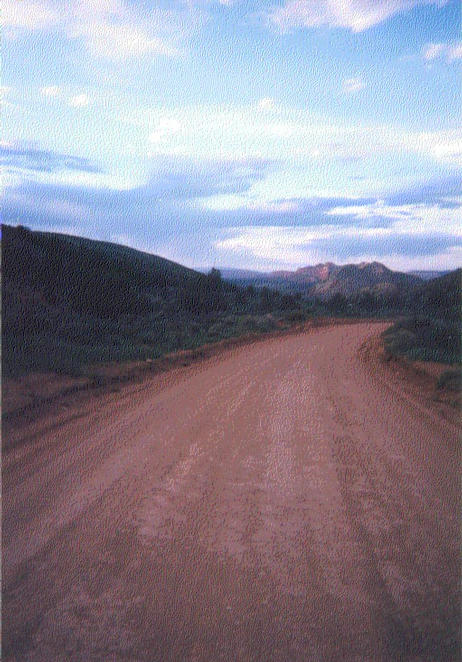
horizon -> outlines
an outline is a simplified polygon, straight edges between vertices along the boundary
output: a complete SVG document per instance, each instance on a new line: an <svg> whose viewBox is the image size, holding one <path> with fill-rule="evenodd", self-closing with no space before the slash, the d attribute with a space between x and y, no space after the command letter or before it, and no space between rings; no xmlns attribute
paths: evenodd
<svg viewBox="0 0 462 662"><path fill-rule="evenodd" d="M5 7L2 18L5 48L2 86L3 132L0 153L4 176L3 222L123 244L195 268L243 269L263 272L296 269L321 263L352 264L377 261L396 271L447 271L462 265L462 128L460 123L462 44L460 37L461 6L456 0L397 0L391 4L365 0L336 1L286 0L167 0L138 3L128 0L72 0L64 10L58 0L23 0Z"/></svg>
<svg viewBox="0 0 462 662"><path fill-rule="evenodd" d="M305 264L288 269L271 269L264 271L257 269L250 269L243 267L232 267L225 265L209 265L189 266L182 263L175 263L177 264L197 271L200 273L206 273L214 269L221 272L226 271L239 271L264 275L268 275L279 272L296 272L308 268L323 266L330 264L337 267L370 265L371 264L377 264L393 271L399 271L393 269L383 262L372 260L367 262L351 262L335 263L330 261L312 264ZM164 259L169 260L170 258L143 250L126 244L118 244L114 242L108 242L127 248L146 253L146 254ZM459 269L459 266L454 269L444 269L440 270L436 269L420 269L405 271L402 273L423 272L447 272ZM91 237L55 232L61 236L68 236L96 241L107 242L103 239L95 239ZM9 227L22 228L29 230L50 233L48 230L37 230L18 224ZM0 242L1 240L1 232L0 234Z"/></svg>

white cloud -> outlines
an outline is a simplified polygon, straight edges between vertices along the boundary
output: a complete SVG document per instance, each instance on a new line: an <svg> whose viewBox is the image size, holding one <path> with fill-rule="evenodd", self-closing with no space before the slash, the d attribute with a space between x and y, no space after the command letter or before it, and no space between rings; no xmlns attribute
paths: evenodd
<svg viewBox="0 0 462 662"><path fill-rule="evenodd" d="M267 97L260 99L258 103L258 109L264 111L269 111L274 109L275 108L275 104L274 99Z"/></svg>
<svg viewBox="0 0 462 662"><path fill-rule="evenodd" d="M55 85L50 85L52 86L45 86L40 89L41 94L46 97L58 97L61 91L59 87Z"/></svg>
<svg viewBox="0 0 462 662"><path fill-rule="evenodd" d="M19 174L6 168L2 168L2 175L0 179L0 192L4 195L8 189L14 189L20 185L22 181L22 176Z"/></svg>
<svg viewBox="0 0 462 662"><path fill-rule="evenodd" d="M202 19L202 12L189 3L178 3L177 9L150 9L122 0L71 0L67 3L63 3L58 0L9 0L2 14L2 22L8 36L15 37L38 31L58 31L71 39L81 40L85 47L95 56L116 60L151 55L177 56L181 52L180 44Z"/></svg>
<svg viewBox="0 0 462 662"><path fill-rule="evenodd" d="M189 10L180 11L153 9L144 12L121 0L74 0L72 20L65 26L68 36L82 40L90 52L96 56L116 60L152 55L176 56L181 52L177 45L185 35L188 18Z"/></svg>
<svg viewBox="0 0 462 662"><path fill-rule="evenodd" d="M10 101L11 97L14 96L14 90L11 86L0 86L0 102L3 109L10 109L20 110L21 108L19 105Z"/></svg>
<svg viewBox="0 0 462 662"><path fill-rule="evenodd" d="M320 172L319 164L351 163L388 154L401 159L418 155L452 167L462 164L462 129L425 132L409 131L395 126L336 123L324 121L309 111L277 105L277 113L262 112L256 103L246 106L199 105L171 108L157 106L135 109L129 114L118 119L122 122L135 126L140 133L144 133L144 142L140 142L140 148L145 153L180 154L197 158L263 158L287 164L291 167L309 172L308 160L316 160L316 172Z"/></svg>
<svg viewBox="0 0 462 662"><path fill-rule="evenodd" d="M125 191L133 189L137 186L137 182L130 178L106 173L71 170L62 169L52 173L36 173L34 176L35 181L42 182L46 184L56 184L61 186L74 187L85 187L94 190L100 189L116 191Z"/></svg>
<svg viewBox="0 0 462 662"><path fill-rule="evenodd" d="M419 256L411 257L413 256L394 254L381 256L380 261L392 269L398 271L425 270L452 270L460 267L462 260L462 246L454 246L433 255ZM357 262L369 261L375 257L370 255L364 255Z"/></svg>
<svg viewBox="0 0 462 662"><path fill-rule="evenodd" d="M396 14L406 12L417 6L428 5L436 5L440 7L446 4L448 0L309 0L287 0L283 6L273 8L268 15L268 22L282 32L287 32L297 28L312 28L324 26L349 29L354 32L362 32L386 20Z"/></svg>
<svg viewBox="0 0 462 662"><path fill-rule="evenodd" d="M182 127L181 123L177 120L173 118L164 118L159 121L153 129L149 135L149 139L150 143L158 144L166 141L169 137L173 136L179 132Z"/></svg>
<svg viewBox="0 0 462 662"><path fill-rule="evenodd" d="M300 205L298 201L289 199L285 200L266 200L262 198L254 198L250 197L246 194L223 194L198 199L198 205L206 209L216 211L233 211L240 210L252 213L257 213L263 215L294 214L300 211Z"/></svg>
<svg viewBox="0 0 462 662"><path fill-rule="evenodd" d="M221 260L232 262L241 259L243 264L252 264L253 268L291 268L332 260L338 263L370 261L378 257L376 251L381 244L385 247L393 246L388 255L386 250L380 250L379 259L390 267L400 269L423 268L456 268L460 263L462 248L455 246L424 255L411 255L405 246L431 241L430 237L439 235L442 231L454 237L462 237L462 209L445 209L438 206L420 204L416 205L388 206L379 201L370 205L332 209L330 213L335 216L356 215L357 223L348 226L343 223L317 226L279 226L275 225L234 227L226 229L223 237L214 243L215 249L224 256ZM364 246L364 253L345 259L344 243ZM390 219L388 227L369 227L363 222L378 216Z"/></svg>
<svg viewBox="0 0 462 662"><path fill-rule="evenodd" d="M453 129L451 130L439 131L416 134L409 134L406 138L407 145L410 150L430 156L436 160L445 164L458 167L462 167L462 129Z"/></svg>
<svg viewBox="0 0 462 662"><path fill-rule="evenodd" d="M354 94L360 91L366 87L365 83L362 78L358 76L359 77L348 78L343 81L343 91L347 94Z"/></svg>
<svg viewBox="0 0 462 662"><path fill-rule="evenodd" d="M78 95L77 95L70 98L68 102L68 105L75 108L80 108L88 106L90 102L90 100L87 94L83 93Z"/></svg>
<svg viewBox="0 0 462 662"><path fill-rule="evenodd" d="M448 60L451 62L455 60L462 59L462 41L461 43L455 44L449 47L448 50Z"/></svg>
<svg viewBox="0 0 462 662"><path fill-rule="evenodd" d="M149 54L154 55L174 56L180 53L179 49L167 41L152 35L145 29L125 23L114 23L102 21L88 24L83 23L73 28L71 32L71 36L83 39L91 53L96 56L116 60L122 60L126 58L138 57Z"/></svg>
<svg viewBox="0 0 462 662"><path fill-rule="evenodd" d="M430 43L425 46L423 50L423 56L426 61L431 61L437 58L443 53L444 49L444 44L440 43Z"/></svg>
<svg viewBox="0 0 462 662"><path fill-rule="evenodd" d="M444 43L430 43L425 46L422 52L425 61L430 62L439 59L444 59L448 62L453 62L462 58L462 42L450 44Z"/></svg>
<svg viewBox="0 0 462 662"><path fill-rule="evenodd" d="M15 36L18 31L37 31L47 29L56 24L59 20L59 13L51 3L44 0L11 0L4 3L2 7L2 26Z"/></svg>

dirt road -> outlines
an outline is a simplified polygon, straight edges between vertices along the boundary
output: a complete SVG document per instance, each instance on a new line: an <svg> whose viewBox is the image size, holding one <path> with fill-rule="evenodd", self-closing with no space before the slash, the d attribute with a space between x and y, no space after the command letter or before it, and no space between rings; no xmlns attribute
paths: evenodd
<svg viewBox="0 0 462 662"><path fill-rule="evenodd" d="M460 599L459 585L460 445L456 427L402 387L385 368L377 371L357 354L361 344L384 327L366 323L312 330L308 333L267 340L94 401L85 411L70 408L49 419L6 434L3 462L3 659L35 661L279 661L446 661L459 659Z"/></svg>

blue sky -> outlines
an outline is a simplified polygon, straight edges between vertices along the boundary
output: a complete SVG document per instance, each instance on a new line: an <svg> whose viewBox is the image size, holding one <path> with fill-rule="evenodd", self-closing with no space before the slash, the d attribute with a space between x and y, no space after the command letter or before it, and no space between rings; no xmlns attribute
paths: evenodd
<svg viewBox="0 0 462 662"><path fill-rule="evenodd" d="M196 267L225 266L261 269L293 268L322 261L353 262L377 259L396 269L459 267L462 262L461 8L458 0L179 0L154 2L150 0L10 0L4 9L3 116L1 152L4 192L3 221L128 244Z"/></svg>

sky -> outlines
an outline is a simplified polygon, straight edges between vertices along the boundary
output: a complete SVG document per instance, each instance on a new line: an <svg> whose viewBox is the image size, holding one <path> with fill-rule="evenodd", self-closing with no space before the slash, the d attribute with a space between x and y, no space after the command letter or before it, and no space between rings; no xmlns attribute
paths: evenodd
<svg viewBox="0 0 462 662"><path fill-rule="evenodd" d="M0 153L3 175L2 222L123 243L197 268L230 267L262 270L291 269L327 261L346 263L377 260L394 269L452 269L462 265L461 3L457 0L70 0L6 0L3 10L2 133Z"/></svg>

